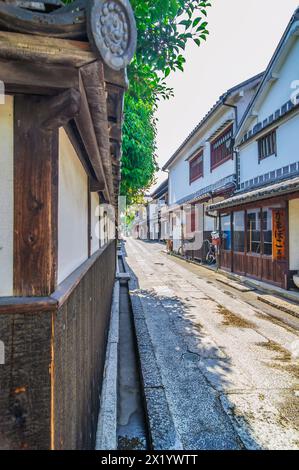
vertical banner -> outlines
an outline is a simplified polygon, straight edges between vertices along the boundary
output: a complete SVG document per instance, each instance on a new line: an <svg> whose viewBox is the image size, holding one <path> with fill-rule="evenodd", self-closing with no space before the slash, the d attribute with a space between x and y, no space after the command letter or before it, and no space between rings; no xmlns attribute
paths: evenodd
<svg viewBox="0 0 299 470"><path fill-rule="evenodd" d="M280 261L286 261L286 242L287 232L286 213L286 209L273 209L273 260Z"/></svg>

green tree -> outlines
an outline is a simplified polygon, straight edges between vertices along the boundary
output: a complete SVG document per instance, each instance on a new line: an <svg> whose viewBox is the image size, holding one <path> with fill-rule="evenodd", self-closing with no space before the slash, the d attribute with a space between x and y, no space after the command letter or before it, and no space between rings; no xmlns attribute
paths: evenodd
<svg viewBox="0 0 299 470"><path fill-rule="evenodd" d="M129 84L129 89L125 99L125 110L121 194L127 196L129 204L135 201L152 185L157 168L156 157L156 124L155 113L160 99L170 99L173 95L173 90L167 87L166 80L170 73L178 70L183 71L185 62L184 53L188 41L194 41L198 46L207 39L207 10L211 5L210 1L188 0L130 0L135 13L138 35L137 50L134 59L128 68Z"/></svg>

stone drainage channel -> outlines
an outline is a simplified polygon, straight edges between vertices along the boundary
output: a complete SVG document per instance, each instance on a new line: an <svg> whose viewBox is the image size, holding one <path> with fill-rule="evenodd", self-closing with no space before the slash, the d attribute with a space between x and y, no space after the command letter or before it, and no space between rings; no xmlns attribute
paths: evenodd
<svg viewBox="0 0 299 470"><path fill-rule="evenodd" d="M96 450L144 450L149 449L149 436L142 389L138 354L137 350L135 330L129 291L129 283L130 275L127 273L121 247L119 247L117 259L117 272L111 316L105 365L103 387L102 385L101 403L96 444Z"/></svg>
<svg viewBox="0 0 299 470"><path fill-rule="evenodd" d="M119 340L119 357L118 380L118 413L117 438L119 450L144 450L148 448L148 436L143 401L136 341L134 324L128 288L128 281L120 279L120 296L119 319L119 331L121 332ZM120 273L125 273L125 267L121 255L118 259Z"/></svg>

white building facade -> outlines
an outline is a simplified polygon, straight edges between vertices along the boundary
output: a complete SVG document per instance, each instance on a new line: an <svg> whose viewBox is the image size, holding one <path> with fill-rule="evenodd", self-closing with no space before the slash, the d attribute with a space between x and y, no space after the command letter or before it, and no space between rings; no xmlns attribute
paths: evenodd
<svg viewBox="0 0 299 470"><path fill-rule="evenodd" d="M236 135L235 148L237 152L237 180L238 188L235 195L227 200L210 205L210 210L217 210L220 215L223 238L220 263L222 268L285 288L294 287L293 279L299 270L299 142L298 138L299 128L299 8L293 16L272 58L256 93L241 122Z"/></svg>
<svg viewBox="0 0 299 470"><path fill-rule="evenodd" d="M217 218L206 215L206 204L218 201L233 193L236 187L236 178L237 172L236 159L233 147L235 134L239 123L254 94L263 75L258 75L240 84L226 92L192 132L166 164L163 169L168 171L169 178L170 234L173 240L173 250L177 252L188 252L188 256L200 260L205 259L206 249L206 240L210 239L211 234L217 227ZM185 211L180 210L184 205ZM184 245L188 241L188 248Z"/></svg>
<svg viewBox="0 0 299 470"><path fill-rule="evenodd" d="M149 240L156 240L161 241L166 239L168 234L168 227L165 227L165 222L167 225L167 218L164 217L166 205L168 204L168 181L166 178L151 195L151 200L148 206L148 213L149 235Z"/></svg>

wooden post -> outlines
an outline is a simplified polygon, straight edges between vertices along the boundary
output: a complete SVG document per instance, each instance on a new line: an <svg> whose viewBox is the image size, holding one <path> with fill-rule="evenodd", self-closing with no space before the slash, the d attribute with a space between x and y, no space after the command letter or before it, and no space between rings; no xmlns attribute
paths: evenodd
<svg viewBox="0 0 299 470"><path fill-rule="evenodd" d="M14 296L48 296L56 289L57 269L58 184L58 128L66 122L79 110L80 96L76 90L70 90L51 98L43 98L21 95L15 97L14 124Z"/></svg>
<svg viewBox="0 0 299 470"><path fill-rule="evenodd" d="M90 179L88 176L87 200L88 214L87 233L88 231L88 258L92 257L91 256L91 242L92 238L91 233L91 191L90 186L91 188Z"/></svg>

